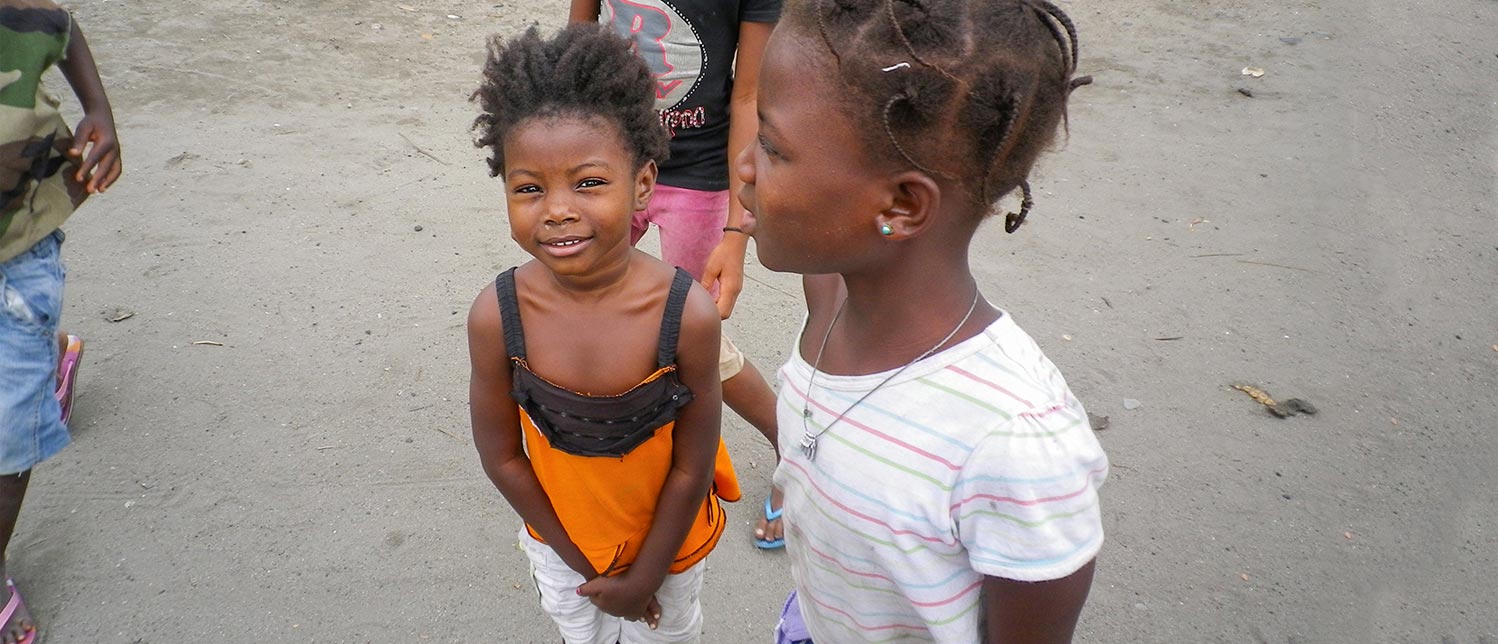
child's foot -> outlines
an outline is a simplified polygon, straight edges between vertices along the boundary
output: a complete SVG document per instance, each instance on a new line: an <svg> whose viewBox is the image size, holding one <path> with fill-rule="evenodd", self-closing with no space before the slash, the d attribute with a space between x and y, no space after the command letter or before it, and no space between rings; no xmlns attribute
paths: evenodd
<svg viewBox="0 0 1498 644"><path fill-rule="evenodd" d="M64 340L58 372L57 387L55 391L55 396L61 408L61 421L67 425L70 419L73 398L77 377L77 373L83 350L83 341L78 336L68 335L64 337L60 335L60 340Z"/></svg>
<svg viewBox="0 0 1498 644"><path fill-rule="evenodd" d="M0 643L7 644L30 644L36 640L36 628L31 616L13 582L10 578L6 578L3 590L0 590L0 595L5 599L4 608L0 612Z"/></svg>
<svg viewBox="0 0 1498 644"><path fill-rule="evenodd" d="M781 489L773 486L770 495L766 498L763 509L763 514L757 521L754 531L755 539L754 543L756 547L767 550L778 549L784 547L782 512L783 493Z"/></svg>

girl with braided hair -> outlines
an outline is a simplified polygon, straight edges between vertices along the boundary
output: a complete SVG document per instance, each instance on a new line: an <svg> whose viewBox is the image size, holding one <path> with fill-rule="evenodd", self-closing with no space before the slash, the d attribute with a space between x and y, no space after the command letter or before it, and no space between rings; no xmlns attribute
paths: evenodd
<svg viewBox="0 0 1498 644"><path fill-rule="evenodd" d="M474 439L484 470L526 524L519 534L545 611L553 618L567 644L633 644L698 642L703 621L699 600L706 558L722 535L726 517L719 500L738 500L738 485L720 437L719 318L713 298L686 273L631 247L630 216L650 200L667 137L652 108L651 74L626 41L598 25L574 25L546 40L535 29L509 42L493 40L476 99L484 110L475 123L478 145L491 149L490 170L504 182L511 237L535 259L503 273L477 297L467 318L471 364L470 401Z"/></svg>
<svg viewBox="0 0 1498 644"><path fill-rule="evenodd" d="M1067 97L1076 85L1076 30L1065 14L1046 0L791 0L764 53L758 97L759 143L735 160L761 263L774 270L803 273L808 312L797 346L779 374L780 463L774 482L784 490L786 539L796 589L784 611L779 638L829 644L900 640L954 644L1070 641L1088 592L1103 539L1097 495L1109 466L1080 403L1035 342L980 292L967 256L976 230L1001 197L1018 191L1022 209L1005 218L1006 231L1018 231L1033 205L1026 177L1065 119Z"/></svg>

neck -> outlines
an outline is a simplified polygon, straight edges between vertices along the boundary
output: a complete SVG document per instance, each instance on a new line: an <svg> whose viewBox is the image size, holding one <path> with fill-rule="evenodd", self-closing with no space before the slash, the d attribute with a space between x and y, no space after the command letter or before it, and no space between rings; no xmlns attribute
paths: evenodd
<svg viewBox="0 0 1498 644"><path fill-rule="evenodd" d="M634 263L634 249L616 261L602 266L584 275L563 275L548 271L548 275L561 293L575 300L593 301L612 292L620 285L626 283Z"/></svg>
<svg viewBox="0 0 1498 644"><path fill-rule="evenodd" d="M972 303L979 290L967 264L966 252L952 253L949 245L944 253L908 253L906 259L884 265L880 270L842 275L849 296L833 333L833 343L848 347L861 347L860 355L843 355L853 362L838 370L868 373L895 368L914 359L951 334L971 308L972 314L942 348L949 347L975 335L997 318L997 311L980 298L975 309Z"/></svg>

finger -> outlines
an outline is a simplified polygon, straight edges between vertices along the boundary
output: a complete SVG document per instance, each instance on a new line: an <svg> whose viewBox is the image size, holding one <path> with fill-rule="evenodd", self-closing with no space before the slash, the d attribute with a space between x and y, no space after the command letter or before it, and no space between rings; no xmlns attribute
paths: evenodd
<svg viewBox="0 0 1498 644"><path fill-rule="evenodd" d="M80 122L70 145L69 153L74 156L80 156L94 134L94 127L90 121L86 120Z"/></svg>
<svg viewBox="0 0 1498 644"><path fill-rule="evenodd" d="M99 192L105 192L108 188L114 184L122 172L122 162L117 156L112 161L111 167L101 183Z"/></svg>
<svg viewBox="0 0 1498 644"><path fill-rule="evenodd" d="M98 140L94 140L80 166L91 170L99 165L102 159L114 153L115 147L113 142Z"/></svg>
<svg viewBox="0 0 1498 644"><path fill-rule="evenodd" d="M91 148L87 146L88 142L82 142L68 152L74 159L77 165L77 169L75 173L75 180L80 183L87 183L94 166L89 161L88 156L92 156L94 152L98 149L98 145L94 144ZM85 156L84 151L88 149L89 155Z"/></svg>
<svg viewBox="0 0 1498 644"><path fill-rule="evenodd" d="M661 607L656 597L653 595L647 605L643 619L648 626L653 630L657 629L661 615Z"/></svg>
<svg viewBox="0 0 1498 644"><path fill-rule="evenodd" d="M89 191L93 193L102 192L107 185L103 183L105 178L111 171L111 168L117 164L117 154L112 150L105 154L96 167L92 175L89 185Z"/></svg>
<svg viewBox="0 0 1498 644"><path fill-rule="evenodd" d="M738 291L724 288L716 301L717 307L720 315L720 319L726 320L730 318L736 305Z"/></svg>

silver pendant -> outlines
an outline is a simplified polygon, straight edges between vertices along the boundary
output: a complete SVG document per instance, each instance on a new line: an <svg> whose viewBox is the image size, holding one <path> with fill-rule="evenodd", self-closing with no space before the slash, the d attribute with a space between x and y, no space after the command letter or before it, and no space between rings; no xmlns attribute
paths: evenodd
<svg viewBox="0 0 1498 644"><path fill-rule="evenodd" d="M818 437L807 434L803 434L803 438L800 442L801 449L809 461L814 461L816 453Z"/></svg>

